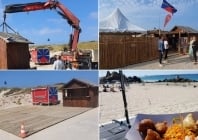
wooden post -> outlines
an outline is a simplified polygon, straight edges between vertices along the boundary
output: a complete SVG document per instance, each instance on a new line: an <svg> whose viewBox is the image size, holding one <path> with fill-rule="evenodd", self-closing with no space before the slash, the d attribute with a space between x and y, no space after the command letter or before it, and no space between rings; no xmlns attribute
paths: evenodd
<svg viewBox="0 0 198 140"><path fill-rule="evenodd" d="M64 107L65 99L65 88L63 88L62 91L62 103Z"/></svg>
<svg viewBox="0 0 198 140"><path fill-rule="evenodd" d="M180 41L181 36L181 32L179 30L179 34L178 45L178 52L180 55L181 51L181 39Z"/></svg>

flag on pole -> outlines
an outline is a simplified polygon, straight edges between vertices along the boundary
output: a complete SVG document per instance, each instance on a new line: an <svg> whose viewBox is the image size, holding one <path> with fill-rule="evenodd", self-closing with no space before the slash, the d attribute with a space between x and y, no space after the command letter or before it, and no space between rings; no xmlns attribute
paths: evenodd
<svg viewBox="0 0 198 140"><path fill-rule="evenodd" d="M177 9L170 4L165 0L163 0L161 7L162 8L169 12L173 14L177 12Z"/></svg>
<svg viewBox="0 0 198 140"><path fill-rule="evenodd" d="M164 28L166 26L171 19L172 18L171 14L167 14L165 18L164 24Z"/></svg>

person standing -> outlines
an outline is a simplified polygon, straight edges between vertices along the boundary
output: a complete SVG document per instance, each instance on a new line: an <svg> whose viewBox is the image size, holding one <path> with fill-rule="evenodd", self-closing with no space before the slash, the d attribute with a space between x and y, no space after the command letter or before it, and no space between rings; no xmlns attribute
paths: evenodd
<svg viewBox="0 0 198 140"><path fill-rule="evenodd" d="M164 42L164 50L165 54L164 59L167 64L168 53L169 45L167 39L168 38L165 38L163 44Z"/></svg>
<svg viewBox="0 0 198 140"><path fill-rule="evenodd" d="M189 51L188 51L190 59L192 60L193 58L193 51L192 47L194 40L195 42L194 37L192 37L190 38L189 47Z"/></svg>
<svg viewBox="0 0 198 140"><path fill-rule="evenodd" d="M53 68L55 70L61 70L65 69L65 66L62 60L61 61L61 56L59 55L57 55L57 59L58 60L54 61Z"/></svg>
<svg viewBox="0 0 198 140"><path fill-rule="evenodd" d="M181 44L182 44L183 51L183 55L186 55L186 51L188 46L188 42L187 39L188 41L187 37L183 37L185 38L182 38Z"/></svg>
<svg viewBox="0 0 198 140"><path fill-rule="evenodd" d="M194 35L194 41L192 45L193 53L194 60L194 64L197 64L197 53L196 55L198 48L198 41L196 37Z"/></svg>
<svg viewBox="0 0 198 140"><path fill-rule="evenodd" d="M159 66L162 67L163 65L162 64L162 60L163 56L164 48L163 38L160 36L159 35L158 45L159 59Z"/></svg>

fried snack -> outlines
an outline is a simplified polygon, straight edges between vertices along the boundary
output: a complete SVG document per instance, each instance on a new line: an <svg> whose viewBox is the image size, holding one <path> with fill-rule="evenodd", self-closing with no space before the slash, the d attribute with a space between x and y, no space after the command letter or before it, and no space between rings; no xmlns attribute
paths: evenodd
<svg viewBox="0 0 198 140"><path fill-rule="evenodd" d="M156 131L161 135L163 135L166 131L168 129L167 122L165 121L163 122L159 122L155 124Z"/></svg>
<svg viewBox="0 0 198 140"><path fill-rule="evenodd" d="M145 119L141 120L139 124L138 131L145 137L147 134L147 130L150 129L155 130L155 126L153 121L150 119Z"/></svg>
<svg viewBox="0 0 198 140"><path fill-rule="evenodd" d="M196 138L194 138L191 136L185 136L185 139L183 140L196 140Z"/></svg>
<svg viewBox="0 0 198 140"><path fill-rule="evenodd" d="M164 140L184 140L186 136L189 136L193 138L193 139L195 138L195 134L188 129L184 128L183 128L181 124L173 124L173 125L169 127L164 135Z"/></svg>
<svg viewBox="0 0 198 140"><path fill-rule="evenodd" d="M190 129L194 131L198 130L197 129L196 121L195 120L192 113L188 113L190 114L187 114L183 121L183 127L186 128Z"/></svg>
<svg viewBox="0 0 198 140"><path fill-rule="evenodd" d="M148 129L147 132L147 137L146 135L145 140L162 140L159 134L155 131L151 129Z"/></svg>

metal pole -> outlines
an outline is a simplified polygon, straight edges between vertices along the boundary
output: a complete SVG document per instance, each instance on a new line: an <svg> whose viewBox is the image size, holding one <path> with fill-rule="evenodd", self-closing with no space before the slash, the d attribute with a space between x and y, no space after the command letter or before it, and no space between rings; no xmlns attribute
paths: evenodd
<svg viewBox="0 0 198 140"><path fill-rule="evenodd" d="M123 98L125 113L126 120L129 130L131 127L128 114L127 103L125 92L124 79L124 78L123 74L121 70L119 70L120 78L122 93Z"/></svg>

